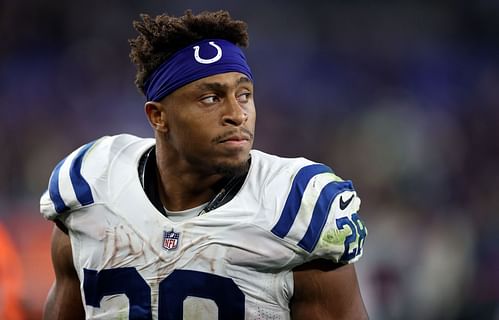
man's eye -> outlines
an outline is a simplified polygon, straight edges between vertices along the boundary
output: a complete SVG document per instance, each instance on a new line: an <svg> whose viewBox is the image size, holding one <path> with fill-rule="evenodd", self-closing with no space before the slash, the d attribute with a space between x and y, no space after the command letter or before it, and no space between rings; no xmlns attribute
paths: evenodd
<svg viewBox="0 0 499 320"><path fill-rule="evenodd" d="M212 96L208 96L201 99L202 102L207 104L211 104L215 103L219 101L219 98L217 96L213 95Z"/></svg>
<svg viewBox="0 0 499 320"><path fill-rule="evenodd" d="M250 98L251 94L250 92L246 92L241 94L237 97L237 98L239 102L248 102L249 98Z"/></svg>

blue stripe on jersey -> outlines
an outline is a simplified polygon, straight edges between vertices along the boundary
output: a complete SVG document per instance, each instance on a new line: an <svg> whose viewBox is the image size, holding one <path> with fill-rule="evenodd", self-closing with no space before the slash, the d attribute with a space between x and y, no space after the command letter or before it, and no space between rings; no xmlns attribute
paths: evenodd
<svg viewBox="0 0 499 320"><path fill-rule="evenodd" d="M330 208L333 201L338 194L348 190L349 191L354 191L353 186L351 181L332 181L323 188L317 201L312 214L312 219L304 236L297 245L309 252L312 252L316 245L327 220Z"/></svg>
<svg viewBox="0 0 499 320"><path fill-rule="evenodd" d="M304 191L310 180L316 175L321 173L332 172L330 168L322 164L313 164L300 169L294 178L291 189L278 222L276 224L271 231L273 233L278 237L283 238L288 234L295 220L300 207Z"/></svg>
<svg viewBox="0 0 499 320"><path fill-rule="evenodd" d="M51 177L49 183L49 194L50 198L54 204L55 209L57 213L60 213L64 211L69 209L65 204L61 196L60 197L59 186L59 174L61 166L62 166L66 159L64 159L58 163L54 169Z"/></svg>
<svg viewBox="0 0 499 320"><path fill-rule="evenodd" d="M81 205L86 205L90 204L94 202L90 186L81 174L81 167L83 158L88 149L95 143L93 142L87 144L81 149L73 160L70 167L69 172L72 184L77 198Z"/></svg>

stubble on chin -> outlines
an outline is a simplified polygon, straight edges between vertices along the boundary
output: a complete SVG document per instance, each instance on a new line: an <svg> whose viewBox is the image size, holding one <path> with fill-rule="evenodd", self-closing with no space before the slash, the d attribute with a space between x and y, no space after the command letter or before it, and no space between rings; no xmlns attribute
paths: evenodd
<svg viewBox="0 0 499 320"><path fill-rule="evenodd" d="M244 175L248 172L250 164L250 157L248 157L248 159L244 161L236 163L222 163L215 166L215 172L225 177L235 177Z"/></svg>

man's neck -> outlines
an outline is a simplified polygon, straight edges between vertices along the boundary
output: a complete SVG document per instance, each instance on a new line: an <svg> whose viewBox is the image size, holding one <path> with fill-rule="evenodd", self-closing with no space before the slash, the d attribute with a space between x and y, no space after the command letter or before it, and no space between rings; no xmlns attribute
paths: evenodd
<svg viewBox="0 0 499 320"><path fill-rule="evenodd" d="M179 197L181 201L168 205L167 199L163 198L167 194L163 188L158 169L156 155L156 147L152 147L148 152L143 155L139 165L139 174L142 185L146 194L150 200L159 211L166 215L164 207L172 211L178 211L172 207L179 208L185 208L189 209L197 206L197 201L201 204L209 203L199 214L203 214L219 207L231 200L239 191L245 181L248 171L243 172L239 175L236 174L231 177L223 177L214 183L206 187L210 191L203 194L201 189L198 188L194 189L194 196L189 198L181 194ZM177 172L176 177L181 176ZM206 202L203 200L209 198ZM187 209L178 209L182 211Z"/></svg>
<svg viewBox="0 0 499 320"><path fill-rule="evenodd" d="M220 176L215 175L211 176L206 176L191 174L184 174L180 172L172 175L170 170L161 170L158 166L158 189L161 201L164 207L172 211L179 211L189 209L210 201L222 189L224 184L227 180Z"/></svg>
<svg viewBox="0 0 499 320"><path fill-rule="evenodd" d="M160 149L156 149L157 182L159 197L164 207L172 211L179 211L192 208L208 202L214 198L217 193L221 190L230 178L226 178L220 174L211 174L199 170L195 170L184 163L167 158L164 154L162 154Z"/></svg>

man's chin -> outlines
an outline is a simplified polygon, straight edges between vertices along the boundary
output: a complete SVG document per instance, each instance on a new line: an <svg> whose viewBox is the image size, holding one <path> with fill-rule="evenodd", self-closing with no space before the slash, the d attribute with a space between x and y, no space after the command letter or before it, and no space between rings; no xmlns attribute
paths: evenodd
<svg viewBox="0 0 499 320"><path fill-rule="evenodd" d="M215 168L216 173L220 174L224 176L229 177L240 176L246 174L249 168L250 162L249 157L247 160L236 162L227 162L218 164Z"/></svg>

